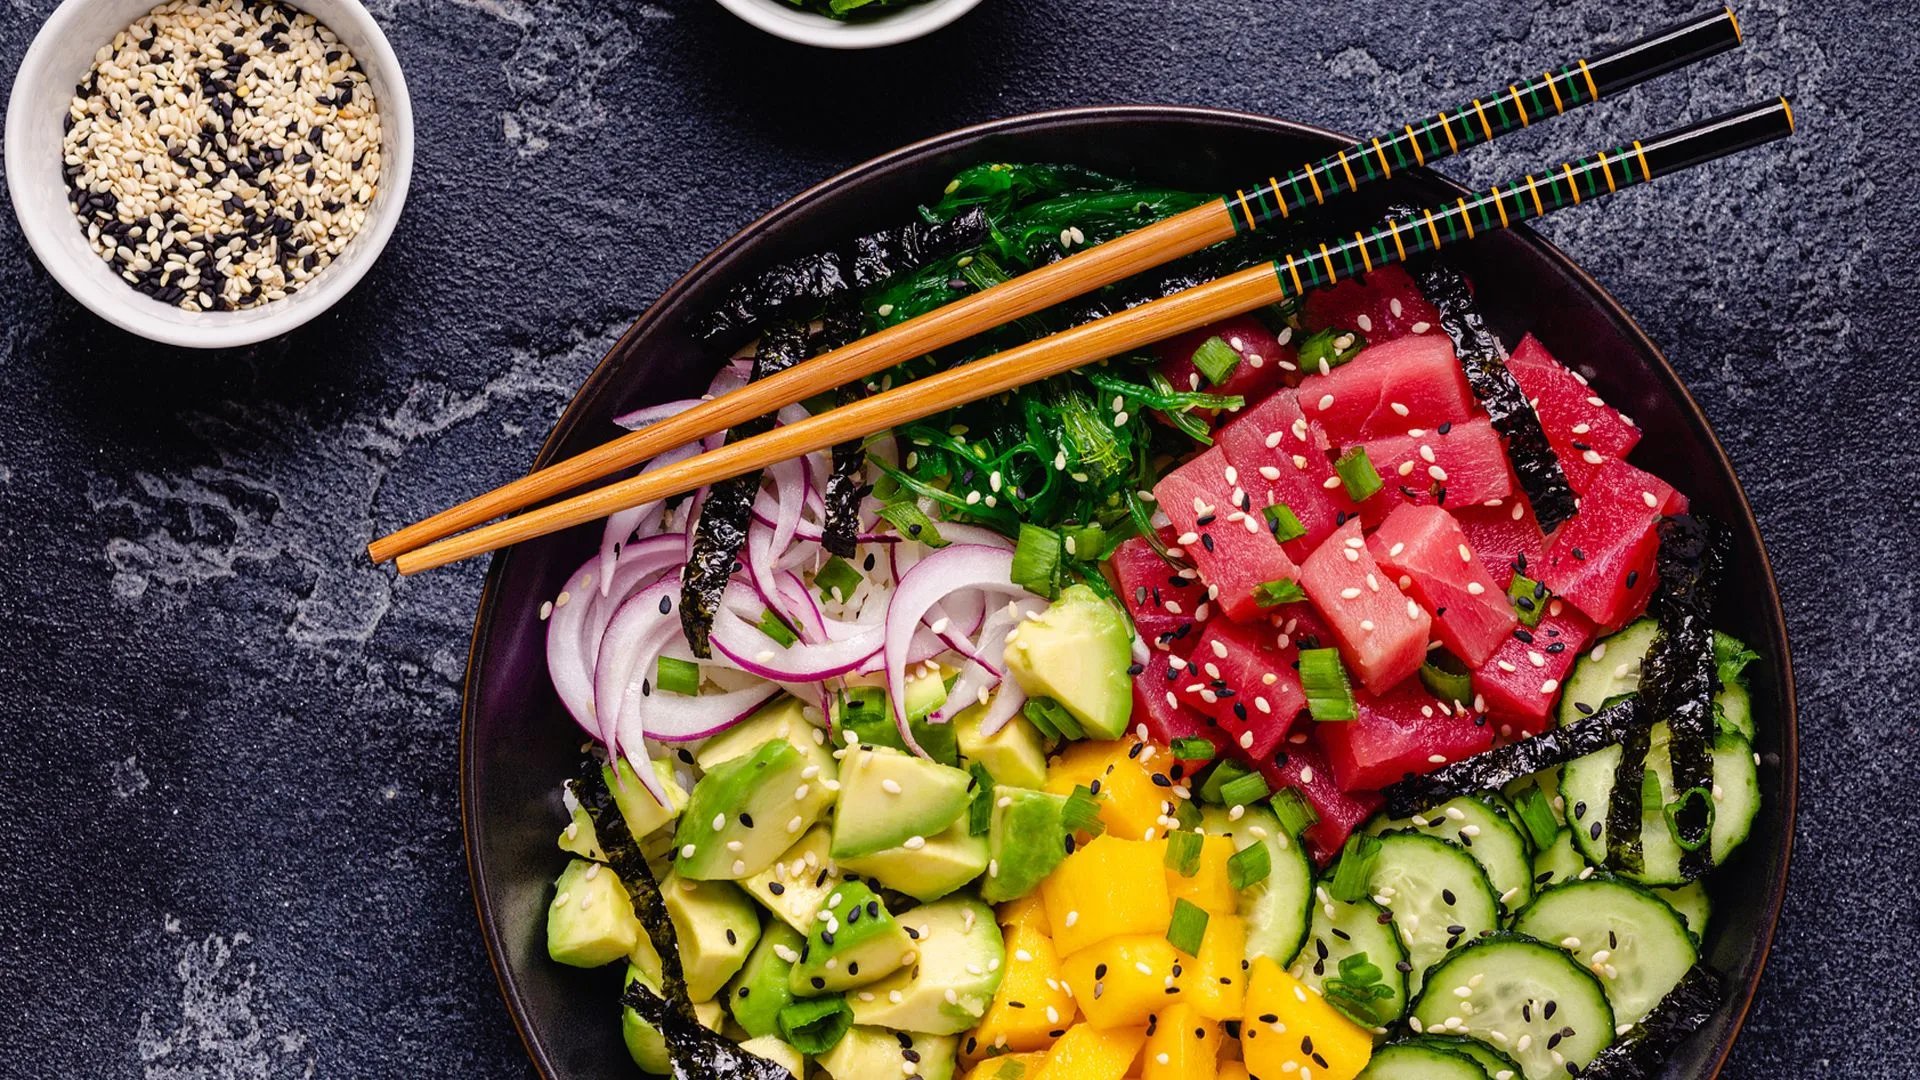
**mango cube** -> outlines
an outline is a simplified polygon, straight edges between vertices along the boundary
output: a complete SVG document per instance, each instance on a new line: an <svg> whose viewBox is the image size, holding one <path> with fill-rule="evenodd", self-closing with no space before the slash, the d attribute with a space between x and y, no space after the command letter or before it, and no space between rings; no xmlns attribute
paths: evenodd
<svg viewBox="0 0 1920 1080"><path fill-rule="evenodd" d="M1222 1035L1219 1025L1199 1015L1187 1004L1178 1004L1158 1014L1150 1028L1143 1054L1141 1080L1215 1080Z"/></svg>
<svg viewBox="0 0 1920 1080"><path fill-rule="evenodd" d="M1043 899L1039 891L1035 890L1015 899L1000 904L996 911L996 921L1009 933L1020 927L1030 925L1040 933L1050 936L1052 931Z"/></svg>
<svg viewBox="0 0 1920 1080"><path fill-rule="evenodd" d="M1244 1063L1240 1061L1226 1060L1219 1060L1215 1080L1251 1080L1250 1076Z"/></svg>
<svg viewBox="0 0 1920 1080"><path fill-rule="evenodd" d="M1346 1017L1268 957L1262 956L1253 961L1246 997L1241 1046L1248 1072L1258 1077L1277 1077L1294 1073L1309 1073L1316 1080L1353 1080L1368 1064L1373 1046L1372 1034Z"/></svg>
<svg viewBox="0 0 1920 1080"><path fill-rule="evenodd" d="M1072 1024L1076 1016L1076 1003L1065 991L1059 959L1052 941L1032 923L1011 927L1005 938L1006 956L1003 979L982 1021L962 1043L963 1055L970 1060L982 1055L1006 1051L1027 1052L1046 1049L1055 1041L1056 1033Z"/></svg>
<svg viewBox="0 0 1920 1080"><path fill-rule="evenodd" d="M1166 877L1171 900L1185 899L1213 915L1234 914L1239 900L1239 892L1232 887L1226 864L1237 851L1232 837L1209 834L1203 838L1198 868L1193 877L1185 877L1171 867L1166 868Z"/></svg>
<svg viewBox="0 0 1920 1080"><path fill-rule="evenodd" d="M1063 976L1088 1024L1103 1028L1146 1025L1149 1017L1179 1003L1188 959L1161 935L1131 935L1109 939L1070 955L1063 965Z"/></svg>
<svg viewBox="0 0 1920 1080"><path fill-rule="evenodd" d="M1128 840L1146 840L1165 834L1160 820L1170 812L1171 791L1153 783L1153 770L1143 762L1147 755L1136 740L1127 739L1116 742L1076 741L1050 763L1045 791L1069 796L1077 786L1088 786L1101 802L1101 818L1109 833Z"/></svg>
<svg viewBox="0 0 1920 1080"><path fill-rule="evenodd" d="M1109 834L1092 839L1066 858L1040 885L1056 946L1062 955L1071 955L1092 944L1120 935L1165 934L1171 917L1172 906L1165 881L1163 844L1121 839Z"/></svg>
<svg viewBox="0 0 1920 1080"><path fill-rule="evenodd" d="M986 1059L974 1065L964 1073L964 1080L1031 1080L1045 1062L1046 1054L1037 1052L1005 1055Z"/></svg>
<svg viewBox="0 0 1920 1080"><path fill-rule="evenodd" d="M1142 1028L1100 1029L1087 1024L1072 1026L1047 1054L1045 1063L1037 1073L1028 1073L1026 1080L1124 1080L1147 1038Z"/></svg>

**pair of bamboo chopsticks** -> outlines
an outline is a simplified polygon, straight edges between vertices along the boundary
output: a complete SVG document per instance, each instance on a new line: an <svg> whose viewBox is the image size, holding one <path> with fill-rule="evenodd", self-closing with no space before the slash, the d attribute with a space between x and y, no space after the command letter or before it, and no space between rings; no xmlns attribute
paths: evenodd
<svg viewBox="0 0 1920 1080"><path fill-rule="evenodd" d="M1341 241L1246 270L690 458L457 536L452 533L560 494L742 421L763 415L1274 221L1402 169L1418 167L1731 48L1742 38L1730 8L1686 22L1598 57L1573 63L1300 167L1292 172L1097 246L867 337L530 475L371 543L374 560L396 559L400 573L411 574L599 518L974 401L1370 270L1783 137L1792 131L1792 111L1784 98L1564 164L1560 169L1395 219Z"/></svg>

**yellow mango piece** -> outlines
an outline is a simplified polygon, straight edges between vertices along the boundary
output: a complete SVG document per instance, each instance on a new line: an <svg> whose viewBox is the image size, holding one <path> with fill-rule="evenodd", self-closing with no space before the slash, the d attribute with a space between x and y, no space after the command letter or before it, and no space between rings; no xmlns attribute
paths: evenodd
<svg viewBox="0 0 1920 1080"><path fill-rule="evenodd" d="M1071 955L1090 945L1119 935L1165 934L1173 910L1165 883L1163 844L1120 839L1109 834L1092 839L1066 858L1040 885L1056 947L1064 955Z"/></svg>
<svg viewBox="0 0 1920 1080"><path fill-rule="evenodd" d="M1231 885L1227 869L1228 860L1237 852L1233 839L1227 836L1209 835L1203 838L1198 868L1194 876L1186 878L1170 866L1165 872L1171 900L1185 899L1213 915L1232 914L1238 910L1239 894Z"/></svg>
<svg viewBox="0 0 1920 1080"><path fill-rule="evenodd" d="M1109 832L1124 839L1143 840L1164 835L1161 819L1170 813L1172 792L1153 783L1153 772L1145 750L1136 752L1137 740L1127 739L1116 742L1081 741L1070 744L1060 756L1050 761L1045 791L1069 796L1078 785L1092 789L1101 802L1101 818Z"/></svg>
<svg viewBox="0 0 1920 1080"><path fill-rule="evenodd" d="M1030 925L1042 934L1051 935L1051 927L1042 895L1037 889L1021 897L1002 903L996 911L996 920L1009 933L1022 926Z"/></svg>
<svg viewBox="0 0 1920 1080"><path fill-rule="evenodd" d="M1045 1063L1037 1073L1029 1073L1025 1080L1123 1080L1140 1052L1146 1037L1143 1028L1100 1029L1087 1024L1072 1026L1046 1055Z"/></svg>
<svg viewBox="0 0 1920 1080"><path fill-rule="evenodd" d="M1056 1032L1072 1024L1076 1016L1076 1003L1065 991L1060 963L1052 941L1036 926L1029 924L1012 926L1005 938L1006 957L1001 984L979 1025L962 1042L963 1056L971 1061L985 1054L1008 1051L1021 1052L1044 1050L1054 1042Z"/></svg>
<svg viewBox="0 0 1920 1080"><path fill-rule="evenodd" d="M1070 955L1062 965L1063 976L1087 1022L1101 1028L1144 1026L1149 1017L1179 1003L1185 978L1185 958L1161 935L1133 935L1111 938Z"/></svg>
<svg viewBox="0 0 1920 1080"><path fill-rule="evenodd" d="M1198 1015L1188 1004L1179 1004L1158 1014L1150 1029L1143 1053L1141 1080L1215 1080L1222 1035L1220 1025Z"/></svg>
<svg viewBox="0 0 1920 1080"><path fill-rule="evenodd" d="M1255 1076L1278 1077L1292 1072L1309 1073L1316 1080L1353 1080L1368 1064L1373 1046L1372 1034L1349 1019L1266 956L1254 960L1247 989L1241 1046L1248 1071Z"/></svg>
<svg viewBox="0 0 1920 1080"><path fill-rule="evenodd" d="M1017 1074L1019 1080L1030 1080L1044 1064L1046 1054L1037 1052L1004 1055L986 1059L974 1065L963 1074L963 1080L1004 1080L1011 1080Z"/></svg>
<svg viewBox="0 0 1920 1080"><path fill-rule="evenodd" d="M1208 1019L1218 1021L1239 1019L1245 1010L1246 970L1243 966L1246 948L1246 929L1242 916L1214 914L1210 916L1208 926L1198 955L1184 962L1183 992L1198 1013Z"/></svg>
<svg viewBox="0 0 1920 1080"><path fill-rule="evenodd" d="M1215 1080L1250 1080L1250 1076L1243 1062L1227 1060L1219 1060Z"/></svg>

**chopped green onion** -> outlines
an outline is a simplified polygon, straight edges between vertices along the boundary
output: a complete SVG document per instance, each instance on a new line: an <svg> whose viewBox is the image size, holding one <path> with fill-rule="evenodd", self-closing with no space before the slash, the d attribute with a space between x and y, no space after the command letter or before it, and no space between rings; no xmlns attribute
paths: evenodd
<svg viewBox="0 0 1920 1080"><path fill-rule="evenodd" d="M1010 576L1012 583L1040 596L1051 599L1058 593L1058 578L1063 550L1063 544L1060 535L1052 530L1023 521L1020 526Z"/></svg>
<svg viewBox="0 0 1920 1080"><path fill-rule="evenodd" d="M837 697L839 726L845 729L854 729L882 722L893 724L888 708L887 693L884 688L876 686L854 686L839 691Z"/></svg>
<svg viewBox="0 0 1920 1080"><path fill-rule="evenodd" d="M1641 803L1643 812L1649 814L1658 814L1664 810L1666 802L1659 778L1653 771L1649 770L1643 773Z"/></svg>
<svg viewBox="0 0 1920 1080"><path fill-rule="evenodd" d="M1364 834L1355 834L1348 838L1329 886L1329 893L1333 898L1346 902L1354 902L1368 895L1371 877L1380 849L1380 840L1376 837Z"/></svg>
<svg viewBox="0 0 1920 1080"><path fill-rule="evenodd" d="M1265 841L1258 841L1230 857L1227 864L1229 883L1236 890L1245 889L1265 881L1271 872L1271 856Z"/></svg>
<svg viewBox="0 0 1920 1080"><path fill-rule="evenodd" d="M1269 805L1283 827L1289 833L1297 836L1319 820L1316 811L1310 806L1297 788L1287 787L1275 793Z"/></svg>
<svg viewBox="0 0 1920 1080"><path fill-rule="evenodd" d="M1357 719L1357 708L1348 676L1337 650L1332 647L1299 650L1299 671L1310 713L1315 721L1349 721Z"/></svg>
<svg viewBox="0 0 1920 1080"><path fill-rule="evenodd" d="M1096 837L1105 831L1105 825L1100 816L1101 808L1099 799L1087 785L1081 785L1076 787L1063 806L1062 813L1063 824L1069 833L1086 833Z"/></svg>
<svg viewBox="0 0 1920 1080"><path fill-rule="evenodd" d="M1204 838L1200 833L1182 830L1170 833L1167 838L1167 850L1164 860L1164 865L1184 878L1193 878L1197 873L1200 865Z"/></svg>
<svg viewBox="0 0 1920 1080"><path fill-rule="evenodd" d="M1302 371L1310 373L1327 370L1345 363L1365 347L1365 340L1360 334L1350 331L1337 331L1328 327L1298 340L1297 361Z"/></svg>
<svg viewBox="0 0 1920 1080"><path fill-rule="evenodd" d="M1262 512L1276 541L1283 543L1305 536L1307 531L1292 509L1283 503L1275 503L1264 508Z"/></svg>
<svg viewBox="0 0 1920 1080"><path fill-rule="evenodd" d="M1664 806L1662 811L1669 831L1675 843L1685 851L1695 851L1708 844L1711 839L1715 815L1715 807L1710 790L1705 787L1696 786L1678 794L1674 800ZM1679 819L1697 801L1701 808L1702 820L1698 827L1688 836L1689 830L1683 827Z"/></svg>
<svg viewBox="0 0 1920 1080"><path fill-rule="evenodd" d="M1222 793L1223 788L1228 784L1254 773L1253 768L1237 760L1227 759L1215 766L1207 779L1202 785L1199 792L1200 797L1203 801L1216 805L1226 805Z"/></svg>
<svg viewBox="0 0 1920 1080"><path fill-rule="evenodd" d="M1174 799L1172 816L1175 820L1179 829L1192 830L1202 824L1202 815L1198 806L1190 799Z"/></svg>
<svg viewBox="0 0 1920 1080"><path fill-rule="evenodd" d="M831 556L814 575L814 583L824 598L844 602L851 597L863 579L859 571L850 564L837 556Z"/></svg>
<svg viewBox="0 0 1920 1080"><path fill-rule="evenodd" d="M1436 652L1419 668L1419 677L1428 690L1442 701L1465 705L1473 700L1471 676L1455 658L1444 652Z"/></svg>
<svg viewBox="0 0 1920 1080"><path fill-rule="evenodd" d="M1369 961L1365 951L1343 957L1338 965L1339 974L1325 980L1322 989L1326 1001L1351 1019L1365 1027L1381 1027L1388 1019L1379 1015L1379 1003L1394 998L1394 991L1382 983L1382 969Z"/></svg>
<svg viewBox="0 0 1920 1080"><path fill-rule="evenodd" d="M901 536L935 548L947 546L949 542L941 536L937 526L912 498L885 503L879 510L879 516L892 525Z"/></svg>
<svg viewBox="0 0 1920 1080"><path fill-rule="evenodd" d="M1180 761L1208 761L1214 757L1216 750L1212 742L1202 737L1176 737L1171 742L1171 751L1174 758Z"/></svg>
<svg viewBox="0 0 1920 1080"><path fill-rule="evenodd" d="M970 765L969 771L973 778L974 788L969 807L969 836L982 836L989 833L996 799L996 785L991 773L982 765L976 762Z"/></svg>
<svg viewBox="0 0 1920 1080"><path fill-rule="evenodd" d="M1183 898L1176 899L1166 938L1178 950L1191 956L1197 956L1203 943L1209 920L1209 912Z"/></svg>
<svg viewBox="0 0 1920 1080"><path fill-rule="evenodd" d="M1076 719L1056 700L1043 696L1030 697L1023 707L1023 711L1029 720L1045 734L1052 738L1075 740L1084 738L1084 731Z"/></svg>
<svg viewBox="0 0 1920 1080"><path fill-rule="evenodd" d="M1304 601L1307 596L1298 582L1292 579L1280 579L1256 585L1252 590L1257 606L1265 608Z"/></svg>
<svg viewBox="0 0 1920 1080"><path fill-rule="evenodd" d="M1538 787L1529 787L1513 800L1517 815L1521 824L1532 840L1535 848L1543 851L1552 845L1558 833L1560 826L1547 796Z"/></svg>
<svg viewBox="0 0 1920 1080"><path fill-rule="evenodd" d="M1238 777L1221 786L1220 794L1223 804L1227 806L1252 806L1268 796L1272 792L1262 774L1255 772L1248 775Z"/></svg>
<svg viewBox="0 0 1920 1080"><path fill-rule="evenodd" d="M699 666L695 663L671 657L661 656L658 661L655 684L660 690L690 696L698 696L701 677Z"/></svg>
<svg viewBox="0 0 1920 1080"><path fill-rule="evenodd" d="M1192 354L1192 362L1209 383L1217 386L1226 381L1241 362L1241 356L1221 337L1216 336L1205 340Z"/></svg>
<svg viewBox="0 0 1920 1080"><path fill-rule="evenodd" d="M1096 562L1105 554L1108 542L1106 529L1097 524L1076 526L1072 525L1061 527L1062 547L1065 555L1081 562Z"/></svg>
<svg viewBox="0 0 1920 1080"><path fill-rule="evenodd" d="M798 641L798 636L786 622L769 608L764 611L758 623L758 628L767 636L783 647L789 647Z"/></svg>
<svg viewBox="0 0 1920 1080"><path fill-rule="evenodd" d="M1508 596L1521 623L1529 627L1537 626L1547 604L1549 594L1544 585L1522 574L1516 573L1508 588Z"/></svg>
<svg viewBox="0 0 1920 1080"><path fill-rule="evenodd" d="M990 1080L1023 1080L1026 1074L1026 1064L1018 1060L1009 1059L1002 1062Z"/></svg>
<svg viewBox="0 0 1920 1080"><path fill-rule="evenodd" d="M1384 485L1364 445L1353 447L1336 459L1333 466L1350 497L1357 502L1362 502L1378 492Z"/></svg>
<svg viewBox="0 0 1920 1080"><path fill-rule="evenodd" d="M804 1055L815 1056L832 1049L846 1034L853 1024L852 1011L841 993L828 996L798 1000L781 1008L776 1015L776 1025L783 1039Z"/></svg>

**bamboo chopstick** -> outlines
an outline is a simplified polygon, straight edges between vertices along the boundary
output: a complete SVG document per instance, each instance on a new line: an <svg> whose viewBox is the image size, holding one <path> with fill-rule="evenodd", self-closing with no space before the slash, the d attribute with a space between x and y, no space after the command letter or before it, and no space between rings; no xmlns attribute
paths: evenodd
<svg viewBox="0 0 1920 1080"><path fill-rule="evenodd" d="M636 432L632 432L371 542L368 553L378 563L437 539L553 497L687 443L875 373L1275 221L1398 171L1431 164L1465 149L1734 47L1742 36L1730 8L1687 20L1594 58L1579 60L1336 152L1290 172L1073 255L874 334Z"/></svg>
<svg viewBox="0 0 1920 1080"><path fill-rule="evenodd" d="M1780 99L1564 164L1560 168L1392 220L1333 245L1304 251L905 385L666 467L403 554L396 560L401 574L412 574L592 520L915 420L1330 284L1343 278L1496 230L1786 136L1794 129L1790 104Z"/></svg>

